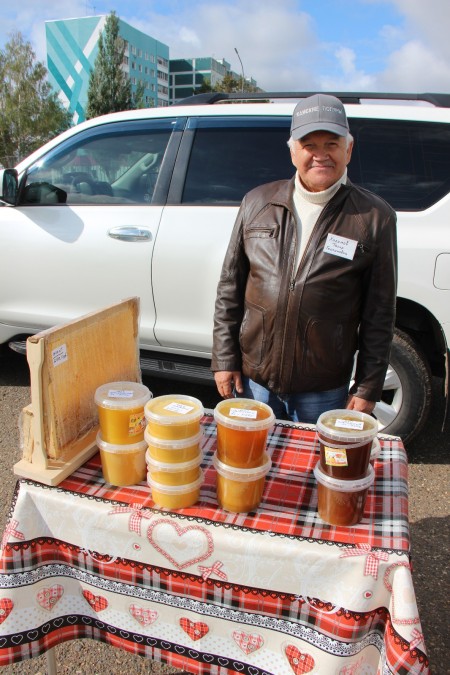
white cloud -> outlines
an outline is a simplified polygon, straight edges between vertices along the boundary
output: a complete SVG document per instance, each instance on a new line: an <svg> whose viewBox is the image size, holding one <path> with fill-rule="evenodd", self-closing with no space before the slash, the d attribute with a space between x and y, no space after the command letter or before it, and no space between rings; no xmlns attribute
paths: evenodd
<svg viewBox="0 0 450 675"><path fill-rule="evenodd" d="M340 74L331 76L324 76L320 78L321 89L331 91L369 91L373 89L375 83L373 77L356 68L356 53L351 49L340 45L334 52L336 63L336 71Z"/></svg>
<svg viewBox="0 0 450 675"><path fill-rule="evenodd" d="M450 82L450 65L449 61L437 55L419 41L410 41L389 56L385 71L378 76L377 83L380 90L405 92L448 91Z"/></svg>

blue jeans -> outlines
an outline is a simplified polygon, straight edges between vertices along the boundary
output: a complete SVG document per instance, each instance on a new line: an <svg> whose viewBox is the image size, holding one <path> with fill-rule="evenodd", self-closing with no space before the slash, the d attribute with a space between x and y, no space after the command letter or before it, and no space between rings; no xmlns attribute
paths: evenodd
<svg viewBox="0 0 450 675"><path fill-rule="evenodd" d="M345 409L348 396L348 384L336 389L319 392L310 392L291 394L279 396L245 376L243 380L244 390L242 397L254 399L268 404L272 409L277 419L288 419L295 422L316 424L318 418L323 412L334 409Z"/></svg>

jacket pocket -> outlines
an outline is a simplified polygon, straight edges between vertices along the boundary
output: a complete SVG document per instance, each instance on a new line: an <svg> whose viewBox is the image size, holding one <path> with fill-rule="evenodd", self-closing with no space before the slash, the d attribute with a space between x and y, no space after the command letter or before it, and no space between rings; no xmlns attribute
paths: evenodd
<svg viewBox="0 0 450 675"><path fill-rule="evenodd" d="M358 322L354 319L349 317L348 319L311 319L308 323L305 334L303 349L303 369L306 375L318 378L325 378L330 375L339 375L352 368L354 354L357 347L357 330Z"/></svg>
<svg viewBox="0 0 450 675"><path fill-rule="evenodd" d="M247 304L244 314L240 329L239 341L243 359L254 366L259 366L264 356L266 339L265 328L265 310L258 306Z"/></svg>
<svg viewBox="0 0 450 675"><path fill-rule="evenodd" d="M274 239L278 237L279 229L279 225L275 223L252 223L244 227L243 236L244 240L246 239L255 238Z"/></svg>

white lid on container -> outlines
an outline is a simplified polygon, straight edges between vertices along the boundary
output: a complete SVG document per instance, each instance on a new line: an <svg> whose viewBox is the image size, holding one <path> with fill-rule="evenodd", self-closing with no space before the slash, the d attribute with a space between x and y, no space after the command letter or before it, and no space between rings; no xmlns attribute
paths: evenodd
<svg viewBox="0 0 450 675"><path fill-rule="evenodd" d="M216 452L213 457L213 463L216 470L221 476L230 480L242 482L248 482L257 480L265 476L271 468L272 462L270 456L266 453L264 453L264 463L258 467L250 468L243 468L231 466L224 463L219 460Z"/></svg>
<svg viewBox="0 0 450 675"><path fill-rule="evenodd" d="M268 429L273 426L275 420L275 416L270 406L262 402L253 399L239 398L221 400L214 409L214 417L216 422L233 429L240 430L259 431ZM246 411L249 413L255 411L255 409L264 410L269 416L259 420L245 415ZM223 408L229 408L231 414L224 414ZM232 406L235 402L235 407Z"/></svg>
<svg viewBox="0 0 450 675"><path fill-rule="evenodd" d="M156 491L166 494L170 495L185 494L191 492L200 488L204 481L204 475L201 469L199 478L195 481L187 484L181 485L165 485L153 480L148 474L147 477L147 482L150 487Z"/></svg>
<svg viewBox="0 0 450 675"><path fill-rule="evenodd" d="M147 422L154 422L163 425L177 425L188 424L200 420L204 413L203 403L195 397L184 395L170 394L156 397L147 403L144 410ZM162 412L163 410L168 412Z"/></svg>
<svg viewBox="0 0 450 675"><path fill-rule="evenodd" d="M138 382L122 381L118 381L104 384L98 387L95 393L95 403L99 406L110 409L126 409L142 407L152 398L152 394L146 386Z"/></svg>
<svg viewBox="0 0 450 675"><path fill-rule="evenodd" d="M203 459L203 453L200 451L197 457L185 462L169 463L156 460L151 457L148 450L147 451L145 457L148 467L150 470L163 472L176 473L192 469L200 465Z"/></svg>
<svg viewBox="0 0 450 675"><path fill-rule="evenodd" d="M324 473L321 469L319 460L314 469L314 474L317 481L324 486L332 490L342 492L358 492L370 488L374 481L375 473L373 468L370 463L366 474L363 478L344 480L334 478Z"/></svg>
<svg viewBox="0 0 450 675"><path fill-rule="evenodd" d="M202 429L196 435L177 440L173 440L161 439L153 436L149 433L147 428L144 429L144 438L147 443L147 445L166 450L179 450L196 445L200 442L203 436Z"/></svg>
<svg viewBox="0 0 450 675"><path fill-rule="evenodd" d="M147 445L144 439L139 442L127 444L119 445L121 444L112 444L107 442L103 440L101 436L101 432L99 431L96 437L96 441L97 447L101 450L105 452L116 454L123 454L134 453L138 451L146 452Z"/></svg>
<svg viewBox="0 0 450 675"><path fill-rule="evenodd" d="M378 423L376 419L365 413L359 411L348 409L337 409L327 411L321 414L317 420L316 427L319 435L323 435L328 439L347 443L360 445L373 439L378 434ZM340 425L336 426L336 423L331 426L327 426L327 419L340 421ZM368 424L370 428L366 430L357 428L361 424Z"/></svg>

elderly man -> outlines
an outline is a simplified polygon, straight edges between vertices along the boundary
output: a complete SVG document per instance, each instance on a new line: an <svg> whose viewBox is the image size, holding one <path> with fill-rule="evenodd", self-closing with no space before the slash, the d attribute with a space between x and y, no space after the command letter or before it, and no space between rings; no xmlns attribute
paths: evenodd
<svg viewBox="0 0 450 675"><path fill-rule="evenodd" d="M396 292L396 214L380 197L352 184L347 177L347 166L351 158L353 143L344 108L339 99L325 94L317 94L299 101L293 113L289 146L296 173L293 178L263 185L249 192L243 199L226 254L218 287L215 311L212 368L219 393L226 399L236 395L264 401L272 407L277 417L312 423L326 410L346 407L370 413L381 396L394 328ZM353 386L348 393L355 353L358 352Z"/></svg>

